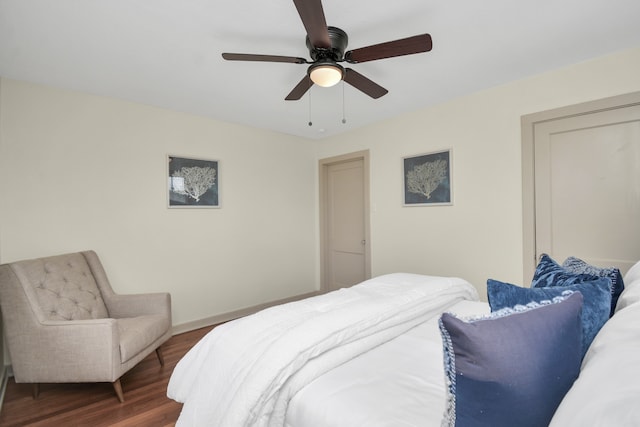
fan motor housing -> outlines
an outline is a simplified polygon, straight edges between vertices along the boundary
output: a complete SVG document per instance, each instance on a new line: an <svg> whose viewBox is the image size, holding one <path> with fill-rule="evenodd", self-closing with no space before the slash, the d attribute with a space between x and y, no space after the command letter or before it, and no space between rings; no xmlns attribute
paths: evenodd
<svg viewBox="0 0 640 427"><path fill-rule="evenodd" d="M314 61L330 60L331 61L342 61L348 42L348 37L345 31L336 27L329 26L328 28L329 37L331 44L331 48L328 49L324 48L319 48L312 46L308 36L306 38L306 44L309 50L310 56Z"/></svg>

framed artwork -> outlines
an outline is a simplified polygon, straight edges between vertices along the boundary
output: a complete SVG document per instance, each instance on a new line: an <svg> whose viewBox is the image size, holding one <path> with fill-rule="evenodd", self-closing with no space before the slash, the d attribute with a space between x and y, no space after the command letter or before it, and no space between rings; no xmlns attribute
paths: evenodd
<svg viewBox="0 0 640 427"><path fill-rule="evenodd" d="M216 160L209 160L180 157L168 155L168 208L220 208L219 187L219 162Z"/></svg>
<svg viewBox="0 0 640 427"><path fill-rule="evenodd" d="M403 160L403 202L404 206L419 206L452 205L451 169L451 149L446 150L402 158Z"/></svg>

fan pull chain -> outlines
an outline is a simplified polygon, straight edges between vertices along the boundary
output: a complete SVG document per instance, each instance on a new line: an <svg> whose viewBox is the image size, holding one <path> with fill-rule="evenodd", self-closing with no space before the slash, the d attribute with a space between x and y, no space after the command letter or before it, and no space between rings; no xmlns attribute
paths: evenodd
<svg viewBox="0 0 640 427"><path fill-rule="evenodd" d="M346 124L345 111L345 84L343 79L342 84L342 123L345 124Z"/></svg>
<svg viewBox="0 0 640 427"><path fill-rule="evenodd" d="M309 117L308 126L312 127L311 112L311 87L308 92L309 105L308 116Z"/></svg>

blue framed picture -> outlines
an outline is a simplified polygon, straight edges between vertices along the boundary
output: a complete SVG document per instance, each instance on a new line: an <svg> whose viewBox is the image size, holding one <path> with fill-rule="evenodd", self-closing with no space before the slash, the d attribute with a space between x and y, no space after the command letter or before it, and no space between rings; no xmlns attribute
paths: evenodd
<svg viewBox="0 0 640 427"><path fill-rule="evenodd" d="M403 202L404 206L419 206L452 205L452 191L451 180L452 176L451 157L451 149L412 156L403 158Z"/></svg>
<svg viewBox="0 0 640 427"><path fill-rule="evenodd" d="M196 159L168 155L168 208L216 208L220 207L219 187L219 162L216 160L210 160Z"/></svg>

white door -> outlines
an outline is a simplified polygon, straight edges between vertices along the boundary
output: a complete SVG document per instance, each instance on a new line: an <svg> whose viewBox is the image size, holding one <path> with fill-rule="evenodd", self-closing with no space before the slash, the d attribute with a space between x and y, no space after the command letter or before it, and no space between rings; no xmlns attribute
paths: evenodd
<svg viewBox="0 0 640 427"><path fill-rule="evenodd" d="M354 285L370 277L368 242L368 193L366 159L361 153L356 153L356 157L350 156L323 160L320 164L321 195L322 273L322 289L328 291Z"/></svg>
<svg viewBox="0 0 640 427"><path fill-rule="evenodd" d="M640 258L640 105L632 105L627 107L609 109L544 121L535 125L534 134L535 188L535 239L536 257L545 252L560 263L569 256L576 256L592 264L602 266L617 266L623 273Z"/></svg>

